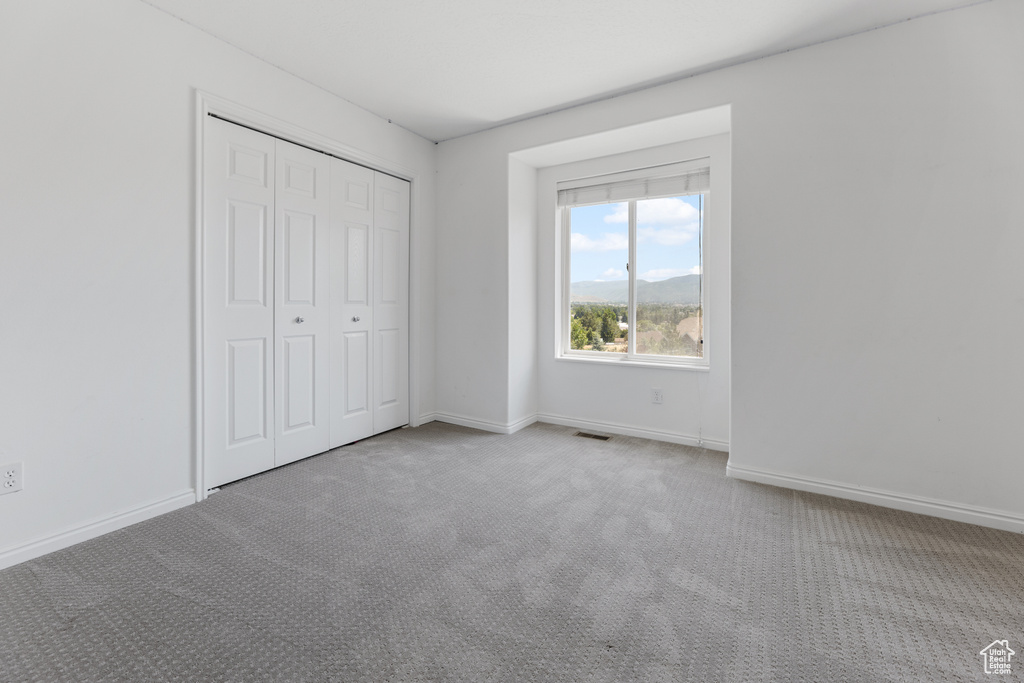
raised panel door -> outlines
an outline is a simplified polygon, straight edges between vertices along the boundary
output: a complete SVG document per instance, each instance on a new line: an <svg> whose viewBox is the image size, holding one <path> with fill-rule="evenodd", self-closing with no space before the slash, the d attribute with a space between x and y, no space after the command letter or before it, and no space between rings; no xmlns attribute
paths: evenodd
<svg viewBox="0 0 1024 683"><path fill-rule="evenodd" d="M273 285L274 267L272 248L275 223L274 141L270 137L208 117L204 129L204 188L202 261L204 365L202 378L204 474L207 489L268 469L274 465L273 337L274 331Z"/></svg>
<svg viewBox="0 0 1024 683"><path fill-rule="evenodd" d="M330 421L329 348L330 328L328 255L330 207L330 158L324 155L281 140L276 140L276 170L278 185L276 196L275 281L275 375L276 431L275 465L281 465L328 450L330 446Z"/></svg>
<svg viewBox="0 0 1024 683"><path fill-rule="evenodd" d="M373 333L373 417L374 433L379 433L409 423L409 368L409 221L410 187L409 182L375 171L374 178L374 285L373 308L374 312Z"/></svg>
<svg viewBox="0 0 1024 683"><path fill-rule="evenodd" d="M337 159L331 161L331 446L335 447L373 435L372 373L373 361L372 327L374 318L372 269L373 265L373 217L374 171Z"/></svg>

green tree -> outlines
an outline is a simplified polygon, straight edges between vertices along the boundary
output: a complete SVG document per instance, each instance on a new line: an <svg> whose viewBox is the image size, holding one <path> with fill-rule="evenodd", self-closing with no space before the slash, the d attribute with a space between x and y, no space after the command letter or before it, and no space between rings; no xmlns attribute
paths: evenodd
<svg viewBox="0 0 1024 683"><path fill-rule="evenodd" d="M570 340L572 349L581 349L588 343L588 334L578 319L574 317L571 322Z"/></svg>
<svg viewBox="0 0 1024 683"><path fill-rule="evenodd" d="M612 341L613 340L620 335L617 319L612 311L607 311L602 319L601 336L606 340Z"/></svg>
<svg viewBox="0 0 1024 683"><path fill-rule="evenodd" d="M599 335L600 331L600 322L594 313L592 307L587 306L580 309L578 316L577 316L583 328L593 335Z"/></svg>

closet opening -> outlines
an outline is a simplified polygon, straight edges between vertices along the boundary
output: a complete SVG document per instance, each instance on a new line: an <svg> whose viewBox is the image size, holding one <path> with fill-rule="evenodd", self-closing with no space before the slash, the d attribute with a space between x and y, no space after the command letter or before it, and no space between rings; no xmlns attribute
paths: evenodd
<svg viewBox="0 0 1024 683"><path fill-rule="evenodd" d="M209 112L202 120L200 245L199 472L202 492L409 423L409 255L410 183L404 179Z"/></svg>

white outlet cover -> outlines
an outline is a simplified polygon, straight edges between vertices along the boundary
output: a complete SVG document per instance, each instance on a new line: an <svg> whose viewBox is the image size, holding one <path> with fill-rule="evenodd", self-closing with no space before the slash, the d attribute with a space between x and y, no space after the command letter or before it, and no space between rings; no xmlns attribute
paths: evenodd
<svg viewBox="0 0 1024 683"><path fill-rule="evenodd" d="M11 463L0 466L0 495L20 491L23 487L23 470L22 463Z"/></svg>

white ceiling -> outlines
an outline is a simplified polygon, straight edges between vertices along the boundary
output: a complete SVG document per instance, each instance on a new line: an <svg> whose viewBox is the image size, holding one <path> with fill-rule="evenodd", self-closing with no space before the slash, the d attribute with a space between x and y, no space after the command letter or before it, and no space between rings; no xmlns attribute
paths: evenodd
<svg viewBox="0 0 1024 683"><path fill-rule="evenodd" d="M141 0L292 74L433 141L443 140L675 79L977 2L968 0Z"/></svg>

